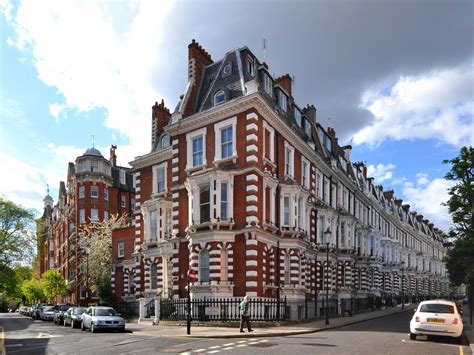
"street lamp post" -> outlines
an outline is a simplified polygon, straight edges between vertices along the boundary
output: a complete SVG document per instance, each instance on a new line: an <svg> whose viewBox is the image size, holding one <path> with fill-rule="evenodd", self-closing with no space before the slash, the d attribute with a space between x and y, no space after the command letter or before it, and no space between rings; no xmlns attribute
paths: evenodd
<svg viewBox="0 0 474 355"><path fill-rule="evenodd" d="M406 308L405 307L404 290L404 266L405 262L403 261L401 262L402 268L402 281L401 279L402 286L401 290L402 296L402 309Z"/></svg>
<svg viewBox="0 0 474 355"><path fill-rule="evenodd" d="M329 246L332 234L328 226L328 228L324 233L326 244L326 252L327 256L326 261L326 299L325 324L329 326L329 307L328 303L329 297L329 284L327 274L328 276L329 260Z"/></svg>
<svg viewBox="0 0 474 355"><path fill-rule="evenodd" d="M318 287L317 278L318 268L317 264L318 248L318 243L316 243L315 260L315 271L314 275L315 281L315 299L314 303L315 311L315 318L317 317L318 299L318 290L317 285Z"/></svg>

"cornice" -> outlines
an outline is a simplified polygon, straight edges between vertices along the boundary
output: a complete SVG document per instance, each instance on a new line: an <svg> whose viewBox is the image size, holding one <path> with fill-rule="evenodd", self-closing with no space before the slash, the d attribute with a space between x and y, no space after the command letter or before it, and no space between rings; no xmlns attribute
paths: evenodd
<svg viewBox="0 0 474 355"><path fill-rule="evenodd" d="M172 146L161 150L157 152L152 152L148 154L141 156L136 157L133 161L129 162L133 169L137 169L146 167L168 160L172 158Z"/></svg>

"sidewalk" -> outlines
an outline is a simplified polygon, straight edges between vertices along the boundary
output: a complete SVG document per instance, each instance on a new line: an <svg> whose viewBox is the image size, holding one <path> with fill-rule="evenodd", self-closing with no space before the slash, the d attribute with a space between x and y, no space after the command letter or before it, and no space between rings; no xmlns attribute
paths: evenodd
<svg viewBox="0 0 474 355"><path fill-rule="evenodd" d="M464 333L468 340L470 344L470 348L472 353L474 354L474 321L472 326L470 323L469 309L467 305L464 305L463 309L463 313L462 317L464 326Z"/></svg>
<svg viewBox="0 0 474 355"><path fill-rule="evenodd" d="M226 338L269 337L295 335L312 333L341 327L361 322L384 317L403 312L412 312L416 305L407 304L403 311L400 306L383 310L359 314L352 317L346 317L330 318L329 325L325 325L325 320L320 320L293 325L289 325L269 327L255 327L253 332L249 333L246 330L244 334L239 332L238 326L233 328L227 327L203 326L192 326L190 337L201 338ZM133 331L133 335L179 337L188 337L186 333L187 329L186 326L160 325L156 326L145 324L127 324L126 329Z"/></svg>

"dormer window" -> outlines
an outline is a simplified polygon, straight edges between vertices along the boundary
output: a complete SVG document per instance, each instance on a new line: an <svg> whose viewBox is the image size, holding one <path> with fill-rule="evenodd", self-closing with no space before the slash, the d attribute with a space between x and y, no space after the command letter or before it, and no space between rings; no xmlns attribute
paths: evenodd
<svg viewBox="0 0 474 355"><path fill-rule="evenodd" d="M310 138L311 136L311 124L309 120L304 120L305 125L304 130L305 128L305 132Z"/></svg>
<svg viewBox="0 0 474 355"><path fill-rule="evenodd" d="M282 92L284 91L279 90L278 93L278 104L283 111L286 112L287 110L287 106L288 100L287 96Z"/></svg>
<svg viewBox="0 0 474 355"><path fill-rule="evenodd" d="M126 179L125 170L120 170L120 184L125 185L126 181Z"/></svg>
<svg viewBox="0 0 474 355"><path fill-rule="evenodd" d="M222 75L223 78L230 76L232 73L232 65L229 63L228 63L224 65Z"/></svg>
<svg viewBox="0 0 474 355"><path fill-rule="evenodd" d="M255 61L253 57L249 56L247 60L247 71L251 76L255 76Z"/></svg>
<svg viewBox="0 0 474 355"><path fill-rule="evenodd" d="M295 106L294 108L294 118L299 128L300 126L301 128L302 120L301 113Z"/></svg>
<svg viewBox="0 0 474 355"><path fill-rule="evenodd" d="M170 136L166 134L162 137L161 142L161 144L162 148L166 148L166 147L170 146Z"/></svg>
<svg viewBox="0 0 474 355"><path fill-rule="evenodd" d="M272 80L268 74L264 73L263 75L264 83L264 89L267 94L271 97L274 95L272 95L273 89L273 85Z"/></svg>
<svg viewBox="0 0 474 355"><path fill-rule="evenodd" d="M214 106L220 105L221 104L225 102L225 95L224 91L220 90L221 91L216 92L214 96Z"/></svg>

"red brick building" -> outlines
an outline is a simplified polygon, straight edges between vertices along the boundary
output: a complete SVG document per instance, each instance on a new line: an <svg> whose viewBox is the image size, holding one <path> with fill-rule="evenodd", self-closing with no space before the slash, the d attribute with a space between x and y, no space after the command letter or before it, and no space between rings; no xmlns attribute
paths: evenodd
<svg viewBox="0 0 474 355"><path fill-rule="evenodd" d="M48 194L44 200L45 206L44 213L41 219L42 237L40 241L40 275L52 268L58 270L72 287L72 292L64 297L62 301L73 303L87 304L96 297L86 288L85 277L88 271L87 267L85 250L80 248L80 236L79 229L81 225L100 222L107 219L112 215L126 213L130 215L135 208L135 197L133 176L128 168L117 166L115 151L116 147L112 146L110 150L110 160L105 159L97 149L93 148L88 149L82 156L77 157L75 163L69 163L66 183L60 181L58 201L53 207L53 198Z"/></svg>
<svg viewBox="0 0 474 355"><path fill-rule="evenodd" d="M173 113L162 102L152 107L151 151L131 162L136 181L136 207L134 217L134 232L118 230L114 237L113 283L118 300L128 297L185 297L188 271L192 268L198 279L191 286L192 297L217 296L287 297L292 307L291 313L295 319L315 303L303 302L310 297L318 297L318 314L321 314L322 296L327 290L334 301L332 313L348 310L350 300L355 298L365 300L397 295L444 294L448 291L441 232L407 205L368 176L364 164L351 162L351 146L339 146L335 130L319 125L314 105L299 106L292 95L292 80L289 74L273 79L267 64L261 63L247 47L231 50L216 62L194 39L188 48L188 85Z"/></svg>

